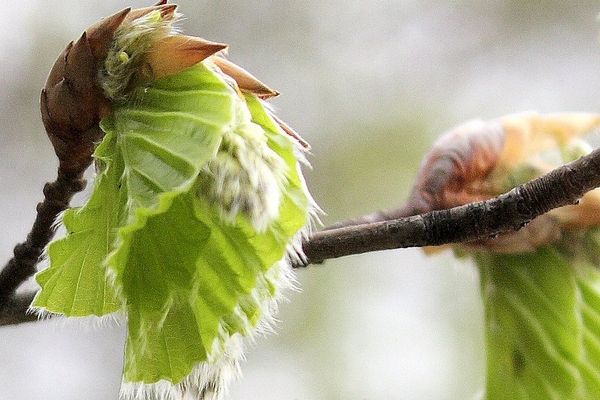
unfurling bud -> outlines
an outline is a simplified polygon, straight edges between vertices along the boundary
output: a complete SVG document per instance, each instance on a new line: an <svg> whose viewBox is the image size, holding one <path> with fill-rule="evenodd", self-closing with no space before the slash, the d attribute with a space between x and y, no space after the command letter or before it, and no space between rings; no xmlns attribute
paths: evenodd
<svg viewBox="0 0 600 400"><path fill-rule="evenodd" d="M444 134L435 144L422 163L409 203L414 214L454 207L495 197L518 185L547 173L560 165L571 161L589 152L590 147L582 140L582 136L600 128L600 114L575 113L540 115L533 112L506 116L490 121L471 121ZM533 250L545 244L555 242L568 230L600 225L600 190L596 189L587 193L578 204L559 208L537 218L516 232L500 235L496 238L467 244L468 248L479 248L502 253L514 253Z"/></svg>
<svg viewBox="0 0 600 400"><path fill-rule="evenodd" d="M128 331L120 399L222 399L227 385L239 368L242 339L269 327L280 291L291 285L291 260L302 256L298 247L316 207L307 189L300 168L306 143L268 108L264 100L279 94L251 74L222 57L226 45L180 34L173 26L178 17L175 6L162 1L156 6L133 10L127 9L89 28L77 42L69 45L51 72L42 95L43 119L64 171L81 175L94 158L98 166L92 194L82 207L66 211L62 219L68 234L48 246L50 266L35 277L41 288L33 305L37 310L76 317L126 312Z"/></svg>
<svg viewBox="0 0 600 400"><path fill-rule="evenodd" d="M189 36L180 35L172 26L177 19L176 6L161 0L156 6L137 9L127 8L93 25L85 31L79 40L70 43L57 60L50 73L41 95L41 113L46 130L58 157L62 171L67 173L80 174L91 164L93 151L103 134L98 125L99 121L110 114L114 102L124 100L134 88L169 75L175 74L205 60L227 79L238 91L251 93L262 99L277 96L278 92L270 88L242 68L225 59L219 54L227 45ZM282 130L306 147L305 142L284 123L278 120Z"/></svg>

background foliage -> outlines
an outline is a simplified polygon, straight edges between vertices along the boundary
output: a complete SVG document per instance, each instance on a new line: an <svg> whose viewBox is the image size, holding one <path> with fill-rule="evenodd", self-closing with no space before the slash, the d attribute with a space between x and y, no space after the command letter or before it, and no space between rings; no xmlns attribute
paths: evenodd
<svg viewBox="0 0 600 400"><path fill-rule="evenodd" d="M577 7L558 1L447 2L437 1L265 1L260 3L180 0L186 32L231 44L231 58L283 93L275 103L282 117L312 142L314 171L307 173L311 189L328 215L325 222L399 204L406 196L421 157L439 132L472 117L490 118L515 111L534 109L538 111L599 111L600 57L595 16L599 10L596 1L577 1ZM370 399L381 398L424 399L472 399L483 386L483 335L478 283L473 267L444 254L426 259L419 250L401 250L334 261L298 273L303 292L289 294L291 302L282 306L280 334L259 341L248 357L244 378L233 387L232 399ZM145 1L27 0L5 4L1 13L0 114L0 221L4 222L0 243L0 260L8 259L13 245L24 237L30 225L43 182L54 178L56 163L42 127L38 109L39 90L60 49L94 21L128 5L143 6ZM115 398L120 377L124 332L121 328L83 329L53 321L27 326L0 329L0 358L5 366L0 373L0 393L9 399L75 399L85 393L88 399Z"/></svg>

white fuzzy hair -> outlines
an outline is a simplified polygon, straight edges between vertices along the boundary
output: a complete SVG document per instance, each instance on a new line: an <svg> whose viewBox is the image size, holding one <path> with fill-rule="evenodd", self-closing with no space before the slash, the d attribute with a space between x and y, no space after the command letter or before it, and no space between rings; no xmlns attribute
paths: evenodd
<svg viewBox="0 0 600 400"><path fill-rule="evenodd" d="M310 194L300 170L300 163L307 163L303 153L305 151L299 145L295 145L295 151L299 160L297 164L298 172L305 194L308 198L308 216L309 220L306 226L296 234L289 244L285 256L266 273L269 279L276 284L277 292L273 297L260 295L265 292L266 279L260 279L258 285L253 292L255 298L264 298L261 302L261 318L257 327L247 331L245 336L238 334L229 336L223 326L221 338L215 339L211 361L198 363L191 372L182 382L175 384L165 380L150 384L123 381L121 388L120 400L223 400L227 394L230 383L241 375L240 362L244 360L244 347L248 342L253 343L257 337L272 333L277 322L276 316L278 309L278 302L285 299L284 295L286 290L299 290L296 283L295 274L291 264L306 261L302 248L302 242L312 231L314 224L320 224L319 216L322 212Z"/></svg>
<svg viewBox="0 0 600 400"><path fill-rule="evenodd" d="M173 19L161 18L160 11L156 10L142 17L130 21L126 21L117 29L103 66L100 71L100 84L106 96L110 99L121 100L126 97L131 82L140 71L140 66L151 45L160 39L178 32L173 24L180 19L180 14L176 13Z"/></svg>
<svg viewBox="0 0 600 400"><path fill-rule="evenodd" d="M240 376L240 362L244 360L244 347L247 342L254 342L257 335L263 335L274 332L274 325L278 322L275 318L278 308L278 301L283 298L282 294L283 290L296 288L294 275L287 256L274 266L266 273L277 282L278 291L276 296L263 300L261 306L262 317L258 325L254 330L248 331L246 336L236 334L229 336L223 327L221 337L216 339L212 351L212 361L198 363L191 372L182 382L175 384L165 380L150 384L122 381L120 400L223 400L232 381ZM261 292L265 288L258 287L254 289L255 293Z"/></svg>
<svg viewBox="0 0 600 400"><path fill-rule="evenodd" d="M221 219L228 223L234 223L239 213L243 213L249 218L254 228L263 233L279 215L279 211L283 198L283 191L287 182L288 168L283 159L269 147L262 127L252 122L250 113L243 101L234 94L238 103L235 122L231 128L224 132L218 152L207 164L199 176L207 185L201 185L197 195L206 197L219 208Z"/></svg>

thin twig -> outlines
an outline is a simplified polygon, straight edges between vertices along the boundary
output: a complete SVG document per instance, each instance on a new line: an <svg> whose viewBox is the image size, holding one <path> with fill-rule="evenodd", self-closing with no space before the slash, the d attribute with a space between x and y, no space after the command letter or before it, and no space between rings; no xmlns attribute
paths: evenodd
<svg viewBox="0 0 600 400"><path fill-rule="evenodd" d="M0 272L0 310L13 302L13 295L18 287L36 272L36 265L44 249L55 233L54 223L58 215L67 208L72 197L86 186L81 173L69 174L59 169L56 181L46 184L43 189L44 199L37 207L37 216L30 232L25 242L18 244L14 249L14 256Z"/></svg>
<svg viewBox="0 0 600 400"><path fill-rule="evenodd" d="M492 199L445 210L434 211L419 215L392 220L355 225L357 220L348 221L349 226L333 229L328 229L315 233L302 244L306 259L304 263L295 267L305 266L344 256L388 249L418 247L467 242L495 237L499 234L518 230L535 218L555 208L574 204L587 192L600 186L600 148L586 156L560 167L541 177L521 185L502 195Z"/></svg>

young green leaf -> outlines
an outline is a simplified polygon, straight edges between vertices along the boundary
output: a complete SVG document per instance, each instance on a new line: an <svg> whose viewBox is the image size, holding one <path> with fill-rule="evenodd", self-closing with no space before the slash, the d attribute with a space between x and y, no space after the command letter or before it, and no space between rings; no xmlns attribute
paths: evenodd
<svg viewBox="0 0 600 400"><path fill-rule="evenodd" d="M99 171L92 196L82 208L65 213L66 237L50 245L50 267L36 276L41 288L33 307L68 316L104 315L118 310L127 314L128 330L122 398L137 399L156 398L178 400L186 396L205 398L210 393L219 398L237 368L241 353L240 338L269 327L280 290L291 284L288 258L301 254L294 248L314 206L297 165L304 159L298 148L307 146L289 126L271 117L262 100L278 94L241 68L215 54L227 46L178 34L173 28L175 6L161 4L146 9L126 10L109 20L112 28L103 42L108 46L103 64L93 73L103 91L103 119L99 126L106 135L94 154Z"/></svg>
<svg viewBox="0 0 600 400"><path fill-rule="evenodd" d="M118 310L120 303L114 297L114 289L106 280L106 257L112 253L128 253L128 233L138 230L148 215L166 211L175 197L191 188L202 167L216 152L223 132L233 118L233 101L230 89L222 79L201 64L179 74L156 81L152 86L139 89L126 104L116 107L114 114L101 124L107 135L94 155L103 169L95 184L93 195L82 208L65 213L64 222L68 232L67 237L51 244L49 251L51 267L37 275L37 280L42 288L33 305L44 310L69 316L104 315ZM126 240L115 240L117 231Z"/></svg>
<svg viewBox="0 0 600 400"><path fill-rule="evenodd" d="M541 248L532 253L509 255L480 254L476 257L481 273L482 293L486 317L487 383L486 388L488 400L549 399L591 399L600 397L600 274L595 266L584 258L567 255L552 246Z"/></svg>
<svg viewBox="0 0 600 400"><path fill-rule="evenodd" d="M38 293L32 305L39 310L70 316L85 316L92 315L101 316L118 311L122 304L117 298L112 286L107 280L104 261L112 250L116 232L125 217L124 212L127 200L124 191L120 190L123 161L119 154L115 152L117 139L115 135L109 134L95 151L95 158L101 170L95 182L93 194L83 207L66 211L63 217L63 222L67 231L67 237L50 243L48 251L51 266L36 275L36 280L42 288Z"/></svg>
<svg viewBox="0 0 600 400"><path fill-rule="evenodd" d="M125 381L149 384L164 380L176 384L182 382L200 362L217 362L227 350L229 339L236 334L251 335L276 295L286 266L280 264L295 234L307 223L309 200L298 174L293 142L277 128L257 99L250 95L246 97L252 113L245 114L247 119L229 127L236 136L254 120L263 123L270 148L286 162L287 179L281 189L284 194L277 218L270 222L266 230L257 229L249 215L240 212L232 222L223 218L222 205L211 200L206 194L207 181L214 179L211 175L201 174L194 188L175 198L169 208L163 213L155 211L144 220L144 225L137 228L123 230L123 242L128 244L119 249L109 261L116 274L115 279L127 301L129 328L125 373ZM237 106L246 106L242 101Z"/></svg>

